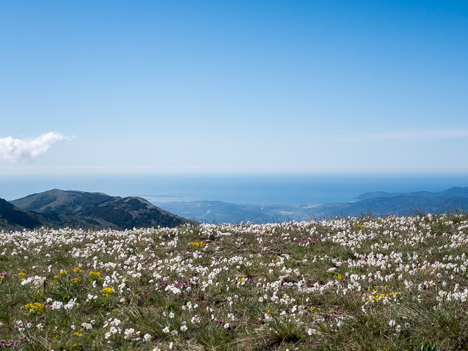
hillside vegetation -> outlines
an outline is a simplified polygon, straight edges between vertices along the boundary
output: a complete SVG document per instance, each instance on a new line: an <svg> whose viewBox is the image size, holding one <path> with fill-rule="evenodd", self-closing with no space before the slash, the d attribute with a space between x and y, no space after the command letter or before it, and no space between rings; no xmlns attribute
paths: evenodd
<svg viewBox="0 0 468 351"><path fill-rule="evenodd" d="M468 213L468 187L455 187L439 192L432 192L424 191L405 193L392 193L380 192L366 193L358 196L356 201L352 202L317 204L236 204L217 201L164 202L157 203L157 205L171 212L198 222L209 223L237 223L249 221L256 223L264 223L292 221L315 220L347 216L357 216L368 215L385 217L391 215L407 216L423 214L445 214Z"/></svg>
<svg viewBox="0 0 468 351"><path fill-rule="evenodd" d="M9 207L1 207L6 201L0 199L0 218L4 221L0 223L0 228L8 229L13 228L31 228L50 227L56 228L65 227L101 229L127 229L147 227L175 227L190 221L158 208L144 199L137 197L115 197L100 193L95 193L76 191L65 191L57 189L31 195L10 202ZM19 213L22 217L20 222L17 218ZM4 208L11 209L6 212Z"/></svg>
<svg viewBox="0 0 468 351"><path fill-rule="evenodd" d="M416 217L357 218L275 224L211 225L186 225L176 228L90 231L79 229L42 230L0 233L0 348L31 350L354 350L468 350L468 276L467 272L468 216L417 216Z"/></svg>

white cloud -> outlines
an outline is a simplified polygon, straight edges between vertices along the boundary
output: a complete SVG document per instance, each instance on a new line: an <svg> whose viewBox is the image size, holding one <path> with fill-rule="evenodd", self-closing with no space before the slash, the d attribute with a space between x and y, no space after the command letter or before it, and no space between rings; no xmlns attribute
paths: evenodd
<svg viewBox="0 0 468 351"><path fill-rule="evenodd" d="M373 141L394 140L415 141L426 140L447 139L464 138L468 138L468 130L464 129L453 129L449 130L429 130L409 131L389 132L379 133L365 134L358 136L348 138L345 140L357 142L362 141L366 142Z"/></svg>
<svg viewBox="0 0 468 351"><path fill-rule="evenodd" d="M0 160L7 161L16 161L28 159L32 159L47 152L51 145L59 141L66 139L64 136L56 132L49 132L32 139L16 139L10 136L4 138L0 138Z"/></svg>

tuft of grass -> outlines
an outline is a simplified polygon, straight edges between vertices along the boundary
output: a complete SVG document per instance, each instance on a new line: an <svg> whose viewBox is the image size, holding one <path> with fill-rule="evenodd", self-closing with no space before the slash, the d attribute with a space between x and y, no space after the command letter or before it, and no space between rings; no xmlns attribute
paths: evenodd
<svg viewBox="0 0 468 351"><path fill-rule="evenodd" d="M468 215L454 214L449 216L426 216L374 218L367 216L356 218L274 224L221 224L187 225L177 228L137 229L126 231L97 231L72 229L0 232L0 348L14 348L26 350L267 350L438 350L455 351L468 349L468 312L466 308L468 296Z"/></svg>

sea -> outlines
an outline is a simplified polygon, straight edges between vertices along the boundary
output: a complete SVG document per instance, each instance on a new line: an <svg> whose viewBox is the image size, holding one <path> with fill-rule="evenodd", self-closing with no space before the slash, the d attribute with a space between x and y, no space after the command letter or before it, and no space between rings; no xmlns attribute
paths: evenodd
<svg viewBox="0 0 468 351"><path fill-rule="evenodd" d="M387 192L440 191L457 186L464 187L468 186L468 174L342 174L278 175L178 175L56 175L42 176L22 175L16 176L0 175L0 198L11 200L23 197L27 195L56 188L64 190L75 190L91 192L100 192L115 196L140 196L154 203L190 201L218 201L241 204L299 204L323 204L355 201L358 195L368 192L383 191Z"/></svg>

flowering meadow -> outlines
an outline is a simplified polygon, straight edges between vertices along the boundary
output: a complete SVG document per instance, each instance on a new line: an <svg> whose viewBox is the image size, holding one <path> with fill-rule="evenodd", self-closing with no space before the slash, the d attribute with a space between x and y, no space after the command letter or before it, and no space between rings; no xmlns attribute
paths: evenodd
<svg viewBox="0 0 468 351"><path fill-rule="evenodd" d="M275 224L203 225L186 225L178 228L137 229L125 231L92 231L72 229L0 232L0 349L27 350L416 350L468 350L468 215L434 216L415 217L355 218Z"/></svg>

